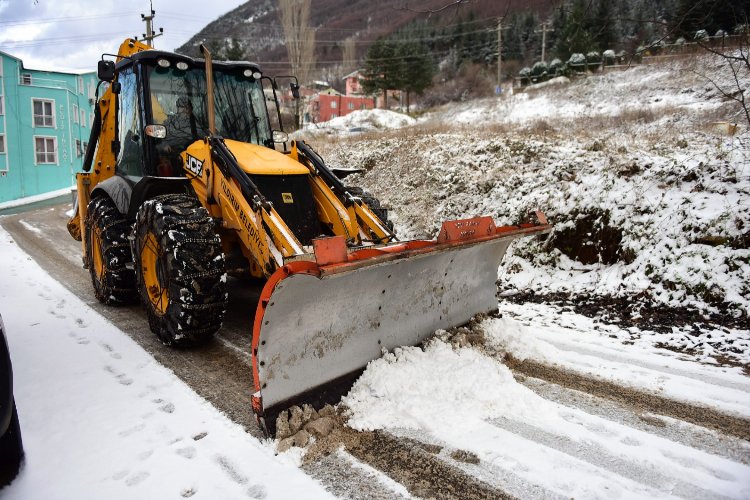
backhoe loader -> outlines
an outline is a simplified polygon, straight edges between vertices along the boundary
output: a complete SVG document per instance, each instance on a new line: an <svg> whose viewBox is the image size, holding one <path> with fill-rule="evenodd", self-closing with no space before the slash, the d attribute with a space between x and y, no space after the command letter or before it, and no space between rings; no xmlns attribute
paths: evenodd
<svg viewBox="0 0 750 500"><path fill-rule="evenodd" d="M496 227L491 217L444 222L436 240L398 241L383 207L360 190L344 186L342 173L330 168L310 146L273 128L267 100L275 101L279 125L278 84L250 62L212 62L209 51L202 46L203 60L154 49L132 38L121 44L115 60L99 60L94 124L77 185L77 207L67 226L71 235L82 242L84 268L88 268L96 298L107 305L141 300L151 328L164 344L181 347L207 342L220 329L228 302L227 275L265 279L252 327L252 407L263 430L273 431L275 414L300 400L320 392L362 369L385 349L418 344L437 330L464 324L477 314L497 311L495 279L500 261L513 238L548 232L551 228L540 212L536 223ZM298 87L293 80L289 91L298 98Z"/></svg>

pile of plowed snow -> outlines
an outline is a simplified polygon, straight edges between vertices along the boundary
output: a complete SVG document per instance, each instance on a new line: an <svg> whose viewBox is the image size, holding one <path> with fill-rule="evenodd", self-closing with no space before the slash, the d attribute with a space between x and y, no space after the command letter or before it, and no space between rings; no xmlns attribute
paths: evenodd
<svg viewBox="0 0 750 500"><path fill-rule="evenodd" d="M382 109L372 109L370 110L361 110L355 111L345 116L335 118L325 122L314 124L295 134L299 138L303 139L308 136L313 136L321 134L344 133L358 133L392 129L397 129L413 125L417 120L405 114L393 111Z"/></svg>

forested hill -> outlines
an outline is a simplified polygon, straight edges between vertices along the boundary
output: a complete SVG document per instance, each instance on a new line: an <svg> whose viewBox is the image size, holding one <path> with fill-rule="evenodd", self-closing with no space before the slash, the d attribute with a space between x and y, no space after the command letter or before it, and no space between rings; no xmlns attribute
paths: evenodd
<svg viewBox="0 0 750 500"><path fill-rule="evenodd" d="M750 0L624 0L616 2L609 0L337 0L312 0L309 23L315 30L314 61L310 78L339 82L342 75L360 67L369 49L379 37L398 37L423 44L431 54L436 65L448 59L455 68L466 62L490 69L497 59L497 18L502 18L503 55L505 76L514 76L522 66L528 66L541 59L543 39L547 60L555 57L565 60L573 53L612 49L635 53L640 47L682 37L690 41L700 29L713 36L718 32L731 33L737 26L747 22ZM198 45L205 42L220 59L251 59L273 74L288 74L289 68L279 7L282 0L256 0L247 2L209 24L177 51L198 56Z"/></svg>

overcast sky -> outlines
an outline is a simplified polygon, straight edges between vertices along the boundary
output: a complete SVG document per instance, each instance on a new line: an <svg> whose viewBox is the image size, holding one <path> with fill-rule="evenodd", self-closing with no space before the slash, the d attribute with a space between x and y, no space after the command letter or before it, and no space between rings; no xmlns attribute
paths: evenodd
<svg viewBox="0 0 750 500"><path fill-rule="evenodd" d="M102 53L114 53L125 38L135 36L141 37L146 30L140 14L148 14L150 8L148 0L127 1L109 0L0 0L0 50L22 59L26 68L35 69L69 71L94 71ZM157 49L172 50L180 46L207 24L245 2L241 0L154 0L155 28L164 27L164 35L153 41Z"/></svg>

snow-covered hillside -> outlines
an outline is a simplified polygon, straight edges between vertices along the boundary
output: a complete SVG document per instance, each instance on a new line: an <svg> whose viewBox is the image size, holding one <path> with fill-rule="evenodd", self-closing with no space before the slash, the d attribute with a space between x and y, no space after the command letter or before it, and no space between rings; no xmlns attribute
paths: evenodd
<svg viewBox="0 0 750 500"><path fill-rule="evenodd" d="M741 364L748 363L750 289L750 136L744 123L733 138L716 121L738 121L739 114L702 75L710 73L719 84L731 86L731 75L722 61L707 57L655 67L638 67L520 93L508 97L447 106L422 117L417 125L375 137L337 139L317 146L331 164L365 168L365 174L347 179L371 189L389 208L402 237L434 236L441 220L488 214L501 223L517 223L536 207L542 209L556 226L550 240L524 240L515 245L500 271L499 286L506 296L521 292L547 297L628 299L634 304L625 312L637 320L640 309L666 306L692 315L684 316L730 328L711 328L707 336L693 332L693 325L676 317L675 326L685 327L665 345L707 357L724 355ZM738 340L735 330L746 331ZM718 348L722 340L732 341Z"/></svg>

